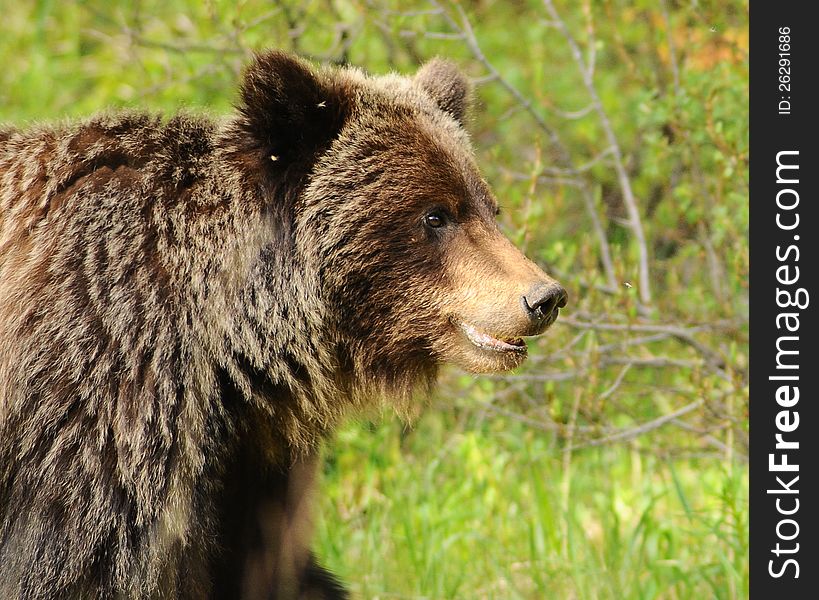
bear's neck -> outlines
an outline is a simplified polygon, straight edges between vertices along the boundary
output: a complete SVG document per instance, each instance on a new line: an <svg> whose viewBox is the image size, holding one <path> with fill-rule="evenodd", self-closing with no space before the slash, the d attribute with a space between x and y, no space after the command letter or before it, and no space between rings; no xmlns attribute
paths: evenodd
<svg viewBox="0 0 819 600"><path fill-rule="evenodd" d="M209 388L216 394L215 403L240 402L252 407L280 439L276 441L280 455L302 456L314 450L338 421L349 402L351 394L340 378L334 341L328 339L325 314L318 277L298 259L294 241L294 196L277 197L274 189L262 186L251 196L232 198L233 210L246 213L224 221L243 225L244 231L214 232L224 239L240 239L240 243L228 249L211 279L216 283L198 299L202 306L201 338L213 364L212 377L218 384Z"/></svg>

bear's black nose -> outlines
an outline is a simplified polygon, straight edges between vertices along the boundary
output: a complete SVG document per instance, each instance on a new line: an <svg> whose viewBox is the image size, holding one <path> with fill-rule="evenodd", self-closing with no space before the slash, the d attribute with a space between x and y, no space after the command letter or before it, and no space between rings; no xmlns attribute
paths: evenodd
<svg viewBox="0 0 819 600"><path fill-rule="evenodd" d="M523 296L523 303L528 313L530 319L537 322L543 321L550 317L556 309L565 307L567 302L567 294L564 288L556 282L552 282L547 284L539 283L533 286L528 293Z"/></svg>

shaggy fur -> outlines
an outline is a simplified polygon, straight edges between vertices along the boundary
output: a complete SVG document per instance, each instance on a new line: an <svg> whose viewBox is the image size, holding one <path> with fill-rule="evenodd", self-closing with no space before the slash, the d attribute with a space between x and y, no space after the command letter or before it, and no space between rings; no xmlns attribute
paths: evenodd
<svg viewBox="0 0 819 600"><path fill-rule="evenodd" d="M345 592L309 553L309 510L319 444L346 411L386 400L399 407L409 405L414 389L429 387L441 362L453 362L476 372L510 369L522 361L526 351L502 352L479 347L464 335L463 322L502 338L541 333L565 301L560 288L502 237L494 223L496 204L476 168L462 124L468 92L466 79L446 61L432 61L414 77L368 77L356 69L314 70L296 58L274 52L259 55L245 73L236 114L222 121L183 115L168 119L139 113L100 116L80 123L22 131L0 127L0 598L345 598Z"/></svg>

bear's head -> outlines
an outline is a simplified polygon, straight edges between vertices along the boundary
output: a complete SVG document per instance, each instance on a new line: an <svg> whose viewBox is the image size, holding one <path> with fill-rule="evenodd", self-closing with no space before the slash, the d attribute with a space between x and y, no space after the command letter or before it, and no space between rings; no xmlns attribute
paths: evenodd
<svg viewBox="0 0 819 600"><path fill-rule="evenodd" d="M286 180L298 191L292 201L292 238L297 255L314 278L312 305L321 307L323 324L344 364L359 376L399 385L433 374L440 363L454 363L471 372L499 372L521 365L528 351L522 337L540 334L551 325L566 302L565 290L519 251L500 231L496 222L499 205L479 171L463 124L469 96L469 82L451 63L438 59L425 64L412 79L395 75L372 78L353 68L315 70L299 59L277 52L259 55L244 77L241 108L248 138L270 185Z"/></svg>

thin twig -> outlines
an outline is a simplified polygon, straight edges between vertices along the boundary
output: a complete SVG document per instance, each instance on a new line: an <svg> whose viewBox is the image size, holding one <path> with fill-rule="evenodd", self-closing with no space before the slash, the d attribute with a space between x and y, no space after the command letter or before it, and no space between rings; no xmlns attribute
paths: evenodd
<svg viewBox="0 0 819 600"><path fill-rule="evenodd" d="M602 402L607 399L619 388L623 381L625 376L634 364L631 362L627 362L618 374L615 380L609 388L599 395L598 400Z"/></svg>
<svg viewBox="0 0 819 600"><path fill-rule="evenodd" d="M648 258L648 248L636 199L633 193L629 177L626 171L622 153L611 123L598 95L592 77L592 73L582 54L576 41L557 12L551 0L544 0L544 4L552 19L568 43L573 57L582 75L583 82L591 98L614 158L614 166L629 218L629 225L636 239L639 251L639 293L641 301L648 306L651 302L651 295Z"/></svg>
<svg viewBox="0 0 819 600"><path fill-rule="evenodd" d="M679 97L681 91L679 69L677 61L670 16L668 8L667 0L661 0L661 10L665 24L669 54L669 59L672 71L674 91L675 95Z"/></svg>
<svg viewBox="0 0 819 600"><path fill-rule="evenodd" d="M543 117L534 107L532 102L525 96L495 68L482 51L466 13L460 5L454 5L460 19L460 23L453 18L441 5L437 0L429 0L440 12L452 30L462 33L465 42L476 60L481 63L489 73L489 77L500 84L522 107L535 121L541 130L545 132L552 145L557 151L560 162L569 169L572 165L571 155L556 130L549 126ZM596 209L592 192L587 183L583 184L580 189L584 204L591 221L593 229L598 240L601 261L603 266L608 286L612 288L616 287L616 278L608 240Z"/></svg>
<svg viewBox="0 0 819 600"><path fill-rule="evenodd" d="M135 30L127 27L122 30L129 38L132 43L139 46L164 50L168 52L180 54L197 53L208 53L220 55L232 54L233 55L247 55L247 51L239 47L221 47L202 44L176 44L148 39L144 37Z"/></svg>
<svg viewBox="0 0 819 600"><path fill-rule="evenodd" d="M731 450L728 445L711 435L702 431L688 423L679 419L673 419L671 423L687 431L695 433L699 435L709 444L717 448L722 452L727 454ZM736 454L744 461L747 462L748 456L740 452Z"/></svg>
<svg viewBox="0 0 819 600"><path fill-rule="evenodd" d="M635 427L625 429L613 434L608 435L603 437L586 441L578 445L573 446L572 450L588 447L594 447L617 442L627 441L659 428L666 424L699 408L703 405L703 400L700 399L685 406L673 412L654 419Z"/></svg>
<svg viewBox="0 0 819 600"><path fill-rule="evenodd" d="M612 147L607 147L585 163L576 167L568 168L546 167L542 170L544 174L557 175L578 175L586 172L592 169L604 159L608 155L614 152Z"/></svg>
<svg viewBox="0 0 819 600"><path fill-rule="evenodd" d="M686 328L675 325L653 324L625 324L584 322L569 318L564 318L561 322L577 328L610 331L628 331L650 333L665 333L690 346L703 355L710 366L718 370L727 377L724 371L726 364L724 359L719 353L695 339L693 335L695 332L719 328L719 324L710 324L690 327Z"/></svg>
<svg viewBox="0 0 819 600"><path fill-rule="evenodd" d="M552 106L551 109L554 113L563 118L567 120L577 120L583 118L594 110L594 106L590 104L583 108L575 111L565 111Z"/></svg>

